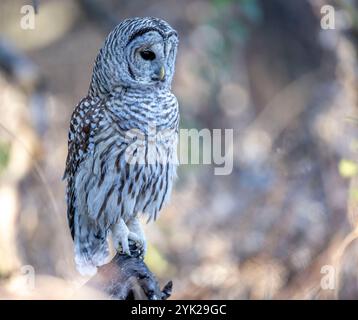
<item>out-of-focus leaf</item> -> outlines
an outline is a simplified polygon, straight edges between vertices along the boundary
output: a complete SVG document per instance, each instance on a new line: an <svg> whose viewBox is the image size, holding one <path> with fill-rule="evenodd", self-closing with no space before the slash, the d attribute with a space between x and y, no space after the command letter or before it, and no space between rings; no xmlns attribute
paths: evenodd
<svg viewBox="0 0 358 320"><path fill-rule="evenodd" d="M353 201L354 200L358 201L358 189L356 188L352 188L350 191L350 197Z"/></svg>
<svg viewBox="0 0 358 320"><path fill-rule="evenodd" d="M237 41L241 43L244 41L246 41L249 35L249 31L247 27L239 20L231 20L230 22L229 20L230 36L233 41Z"/></svg>
<svg viewBox="0 0 358 320"><path fill-rule="evenodd" d="M240 0L240 6L242 10L249 19L254 22L258 22L260 21L262 17L262 13L258 4L256 0Z"/></svg>
<svg viewBox="0 0 358 320"><path fill-rule="evenodd" d="M155 274L159 274L160 275L164 274L168 266L168 263L158 250L153 246L149 244L148 245L148 249L147 254L145 258L145 261L148 266Z"/></svg>
<svg viewBox="0 0 358 320"><path fill-rule="evenodd" d="M220 8L230 4L236 0L212 0L213 5Z"/></svg>
<svg viewBox="0 0 358 320"><path fill-rule="evenodd" d="M358 174L358 164L355 162L350 160L344 159L342 159L339 164L339 171L341 176L347 178L353 177L354 176Z"/></svg>
<svg viewBox="0 0 358 320"><path fill-rule="evenodd" d="M8 164L10 157L10 145L2 142L0 140L0 175L4 169L5 169Z"/></svg>

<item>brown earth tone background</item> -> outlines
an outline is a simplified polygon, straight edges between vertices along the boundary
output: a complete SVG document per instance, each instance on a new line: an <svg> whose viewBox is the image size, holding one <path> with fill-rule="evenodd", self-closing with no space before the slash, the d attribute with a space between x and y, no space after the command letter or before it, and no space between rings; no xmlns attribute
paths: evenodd
<svg viewBox="0 0 358 320"><path fill-rule="evenodd" d="M357 233L358 195L357 161L358 149L358 73L357 54L358 20L357 1L289 0L165 0L116 0L94 1L56 0L38 1L35 30L20 29L21 7L32 1L2 0L0 6L0 298L77 298L76 288L86 281L74 269L72 241L67 227L63 175L67 146L67 131L73 107L87 93L94 59L113 23L132 16L156 16L166 19L180 34L180 44L173 90L181 105L181 128L234 129L234 146L230 149L234 162L232 174L225 176L214 175L214 165L182 165L170 206L164 209L157 222L145 226L149 247L146 262L162 283L173 279L175 299L358 299L358 242L354 239ZM320 8L328 3L334 6L336 30L322 30ZM333 271L333 287L325 288L326 272ZM33 269L36 275L34 289L29 285L27 275ZM81 297L99 297L87 290Z"/></svg>

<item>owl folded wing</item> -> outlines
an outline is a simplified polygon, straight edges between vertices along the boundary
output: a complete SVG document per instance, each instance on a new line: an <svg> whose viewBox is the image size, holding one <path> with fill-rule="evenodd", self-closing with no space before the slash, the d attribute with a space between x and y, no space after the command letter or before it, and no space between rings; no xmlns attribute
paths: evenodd
<svg viewBox="0 0 358 320"><path fill-rule="evenodd" d="M80 165L86 157L90 154L94 147L94 138L97 131L104 116L104 109L101 101L88 98L83 98L76 107L71 117L69 134L68 139L68 153L66 161L66 166L63 179L67 179L67 190L66 195L68 207L67 215L72 237L74 237L74 230L75 200L75 191L74 180L77 171Z"/></svg>

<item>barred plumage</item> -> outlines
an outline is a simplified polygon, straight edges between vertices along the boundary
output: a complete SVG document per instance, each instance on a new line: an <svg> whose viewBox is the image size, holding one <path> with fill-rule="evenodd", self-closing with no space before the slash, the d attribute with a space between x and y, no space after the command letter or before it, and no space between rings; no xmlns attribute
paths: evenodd
<svg viewBox="0 0 358 320"><path fill-rule="evenodd" d="M68 220L75 246L75 259L79 271L84 274L94 274L96 267L105 263L108 255L107 235L111 233L116 247L120 246L124 252L129 252L128 239L136 240L145 252L145 240L138 219L139 212L148 215L148 220L155 219L170 195L177 165L176 152L179 116L177 100L170 90L173 74L178 40L176 32L164 21L156 18L135 18L125 20L110 33L96 59L88 96L81 101L75 109L71 119L68 146L68 154L64 176L67 180L67 192Z"/></svg>

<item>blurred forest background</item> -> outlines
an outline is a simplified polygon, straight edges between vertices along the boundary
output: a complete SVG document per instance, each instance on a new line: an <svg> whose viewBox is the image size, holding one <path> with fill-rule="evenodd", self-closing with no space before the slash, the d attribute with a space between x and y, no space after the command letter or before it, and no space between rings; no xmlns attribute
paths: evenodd
<svg viewBox="0 0 358 320"><path fill-rule="evenodd" d="M122 19L135 16L156 16L165 19L180 33L180 44L173 90L181 105L181 128L234 128L233 173L227 176L215 176L212 165L184 165L180 167L178 180L170 205L164 209L157 222L145 226L149 248L146 262L162 283L173 278L175 299L326 299L341 298L358 299L358 209L358 91L358 67L357 63L358 13L356 0L325 1L321 0L130 0L39 0L34 30L20 29L21 7L31 1L1 0L0 9L0 298L69 298L84 281L74 269L72 242L67 225L63 175L67 146L67 132L72 109L87 92L94 60L108 32ZM331 4L335 9L335 30L321 29L321 6ZM322 285L322 280L332 265L334 272L333 287ZM24 276L33 268L36 275L34 291Z"/></svg>

